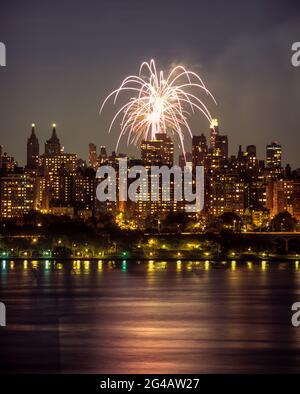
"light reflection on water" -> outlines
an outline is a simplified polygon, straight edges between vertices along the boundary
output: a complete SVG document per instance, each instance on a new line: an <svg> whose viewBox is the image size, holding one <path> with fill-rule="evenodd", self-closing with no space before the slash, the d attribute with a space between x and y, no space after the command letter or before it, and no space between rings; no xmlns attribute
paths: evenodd
<svg viewBox="0 0 300 394"><path fill-rule="evenodd" d="M70 261L40 260L27 260L8 261L3 259L0 265L0 274L5 271L8 272L15 269L19 272L23 270L35 270L40 271L44 270L59 271L84 274L89 272L119 269L125 273L129 267L131 269L140 264L145 270L145 272L157 272L166 270L171 271L195 271L202 270L207 271L212 269L223 268L233 271L240 270L244 271L259 270L264 271L280 269L299 270L299 261L293 261L281 263L273 262L269 262L265 260L259 261L238 261L234 260L217 262L208 260L202 261L186 261L182 260L172 261L162 261L156 260L134 261L126 260L116 261L112 260L108 261L102 260L78 260Z"/></svg>
<svg viewBox="0 0 300 394"><path fill-rule="evenodd" d="M235 260L216 262L211 260L201 261L161 261L151 260L134 262L125 259L119 261L91 260L58 261L46 260L40 261L34 260L2 261L0 265L0 300L6 303L8 314L8 325L0 336L0 368L8 371L37 372L151 373L270 372L300 372L300 329L291 327L291 305L300 299L300 279L299 262L241 261Z"/></svg>

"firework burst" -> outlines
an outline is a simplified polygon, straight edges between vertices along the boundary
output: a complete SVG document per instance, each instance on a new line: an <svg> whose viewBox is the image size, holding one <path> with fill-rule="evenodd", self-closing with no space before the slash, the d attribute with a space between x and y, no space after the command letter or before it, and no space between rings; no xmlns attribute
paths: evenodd
<svg viewBox="0 0 300 394"><path fill-rule="evenodd" d="M112 98L115 105L121 93L127 93L128 97L126 104L122 106L116 113L111 122L109 132L119 119L121 129L116 146L117 150L122 137L127 135L127 144L131 143L136 144L145 139L155 139L156 133L165 133L170 136L173 140L177 140L183 152L185 152L184 145L185 134L193 136L187 119L193 114L197 112L206 118L211 124L212 118L208 109L200 97L203 93L208 96L216 103L214 97L205 86L201 78L194 72L188 70L182 66L175 66L166 77L163 71L157 71L155 62L152 58L151 62L142 62L138 75L131 75L125 78L118 89L115 90L108 95L101 106L100 114L108 100Z"/></svg>

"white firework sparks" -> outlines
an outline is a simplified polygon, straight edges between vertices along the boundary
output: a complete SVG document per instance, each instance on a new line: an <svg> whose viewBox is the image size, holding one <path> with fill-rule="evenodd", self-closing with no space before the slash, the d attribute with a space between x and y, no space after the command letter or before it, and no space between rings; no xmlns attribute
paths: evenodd
<svg viewBox="0 0 300 394"><path fill-rule="evenodd" d="M192 133L187 119L196 112L200 112L211 124L212 118L208 109L204 103L199 97L199 95L205 93L216 103L215 99L211 93L205 86L200 76L180 65L173 68L166 78L163 71L158 72L153 58L150 62L143 62L139 71L139 75L130 75L124 79L119 88L110 93L104 101L99 112L101 113L107 101L112 97L115 105L120 94L125 92L130 95L128 101L117 111L110 124L109 133L118 119L120 119L120 132L116 146L117 150L120 142L121 138L127 134L127 144L131 143L138 144L141 140L154 139L157 133L165 133L174 139L179 137L179 145L185 154L184 143L184 138L186 133L192 137Z"/></svg>

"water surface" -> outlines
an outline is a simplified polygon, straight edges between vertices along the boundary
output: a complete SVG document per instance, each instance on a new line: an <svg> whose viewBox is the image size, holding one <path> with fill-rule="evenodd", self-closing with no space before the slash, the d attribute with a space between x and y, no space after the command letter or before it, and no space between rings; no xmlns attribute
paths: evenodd
<svg viewBox="0 0 300 394"><path fill-rule="evenodd" d="M291 305L300 299L300 269L297 263L239 262L105 262L84 262L10 261L0 261L0 301L5 302L7 309L7 328L0 328L0 371L5 372L32 372L145 373L163 373L300 372L300 330L291 326Z"/></svg>

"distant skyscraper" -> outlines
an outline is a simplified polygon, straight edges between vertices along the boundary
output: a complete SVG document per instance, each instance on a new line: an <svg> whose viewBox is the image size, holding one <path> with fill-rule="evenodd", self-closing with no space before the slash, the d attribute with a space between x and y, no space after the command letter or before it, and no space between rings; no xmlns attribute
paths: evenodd
<svg viewBox="0 0 300 394"><path fill-rule="evenodd" d="M61 146L59 138L57 137L56 130L56 124L53 124L52 133L52 135L50 139L46 141L45 146L45 155L51 156L54 155L59 155L61 152Z"/></svg>
<svg viewBox="0 0 300 394"><path fill-rule="evenodd" d="M267 167L271 169L280 168L281 168L282 148L277 142L272 142L272 143L266 146L266 157Z"/></svg>
<svg viewBox="0 0 300 394"><path fill-rule="evenodd" d="M222 159L226 160L228 157L228 137L224 135L217 135L215 139L215 151L220 155Z"/></svg>
<svg viewBox="0 0 300 394"><path fill-rule="evenodd" d="M96 168L97 166L97 148L95 144L91 143L89 145L89 152L88 163L90 167Z"/></svg>
<svg viewBox="0 0 300 394"><path fill-rule="evenodd" d="M100 151L98 159L98 164L101 165L105 164L106 163L108 158L107 153L105 146L101 146L100 149Z"/></svg>
<svg viewBox="0 0 300 394"><path fill-rule="evenodd" d="M192 141L192 162L194 167L197 166L204 165L208 149L205 135L203 133L199 136L193 136Z"/></svg>
<svg viewBox="0 0 300 394"><path fill-rule="evenodd" d="M219 129L218 120L213 118L210 127L210 148L215 149L216 147L216 138L219 134Z"/></svg>
<svg viewBox="0 0 300 394"><path fill-rule="evenodd" d="M247 170L253 170L258 168L257 164L256 150L256 146L254 145L248 145L247 148L246 152L245 157L246 166Z"/></svg>
<svg viewBox="0 0 300 394"><path fill-rule="evenodd" d="M27 168L32 169L36 168L38 166L39 150L39 142L37 137L35 133L35 124L32 124L31 132L31 136L28 138L27 143Z"/></svg>
<svg viewBox="0 0 300 394"><path fill-rule="evenodd" d="M14 157L8 155L5 151L1 157L1 168L2 168L8 171L8 172L13 171L16 166L17 166L17 162L15 161Z"/></svg>

